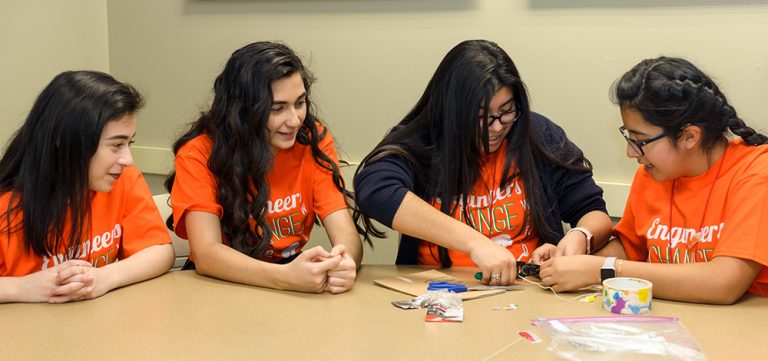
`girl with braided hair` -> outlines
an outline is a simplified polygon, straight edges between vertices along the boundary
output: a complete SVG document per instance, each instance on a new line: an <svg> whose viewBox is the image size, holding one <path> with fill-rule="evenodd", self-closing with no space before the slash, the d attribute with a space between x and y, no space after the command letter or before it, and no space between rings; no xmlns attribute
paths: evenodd
<svg viewBox="0 0 768 361"><path fill-rule="evenodd" d="M235 51L214 83L214 102L174 145L175 171L165 183L171 194L174 229L178 236L189 239L191 253L185 269L195 269L201 274L240 283L292 291L342 293L352 288L362 256L362 245L358 233L367 234L361 227L357 227L348 211L348 192L345 188L332 136L314 115L310 95L312 75L293 51L285 45L271 42L255 42ZM302 251L316 220L321 220L333 247L329 252L320 246Z"/></svg>
<svg viewBox="0 0 768 361"><path fill-rule="evenodd" d="M712 79L688 61L680 58L661 57L642 61L619 79L613 90L613 101L619 105L623 123L619 130L627 142L627 156L641 163L633 181L623 217L613 231L614 240L594 256L555 257L543 264L540 274L545 284L553 286L555 290L574 290L611 275L642 278L652 282L654 297L697 303L733 304L746 292L768 296L768 158L768 138L746 125Z"/></svg>

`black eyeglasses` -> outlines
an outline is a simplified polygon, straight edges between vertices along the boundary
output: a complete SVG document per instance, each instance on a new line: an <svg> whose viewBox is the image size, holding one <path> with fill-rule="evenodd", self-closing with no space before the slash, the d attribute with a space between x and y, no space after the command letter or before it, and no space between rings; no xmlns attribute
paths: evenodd
<svg viewBox="0 0 768 361"><path fill-rule="evenodd" d="M515 123L519 119L520 115L518 111L518 107L514 105L514 107L508 110L502 112L496 115L488 115L488 122L487 127L490 128L498 120L502 125L507 125Z"/></svg>
<svg viewBox="0 0 768 361"><path fill-rule="evenodd" d="M620 132L635 153L644 156L644 152L642 147L657 140L661 139L669 135L665 132L657 136L647 139L638 141L629 137L629 134L625 126L621 126L619 129Z"/></svg>

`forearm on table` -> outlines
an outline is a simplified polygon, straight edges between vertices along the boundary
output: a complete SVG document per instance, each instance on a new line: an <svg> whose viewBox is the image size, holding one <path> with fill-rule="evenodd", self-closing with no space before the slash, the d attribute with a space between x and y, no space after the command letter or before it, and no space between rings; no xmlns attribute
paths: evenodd
<svg viewBox="0 0 768 361"><path fill-rule="evenodd" d="M362 242L349 212L346 208L333 212L325 217L322 221L324 227L327 235L332 246L342 245L346 248L346 252L353 260L359 269L363 255L363 251Z"/></svg>
<svg viewBox="0 0 768 361"><path fill-rule="evenodd" d="M103 267L101 270L107 276L107 291L135 283L158 276L168 271L173 264L174 256L173 245L167 244L148 246L147 247L126 258Z"/></svg>
<svg viewBox="0 0 768 361"><path fill-rule="evenodd" d="M239 283L278 289L282 289L286 286L285 278L291 276L285 273L286 265L273 264L255 259L223 243L221 235L221 225L218 216L211 213L199 211L191 211L184 214L187 233L189 237L190 254L195 263L195 270L200 274Z"/></svg>
<svg viewBox="0 0 768 361"><path fill-rule="evenodd" d="M623 260L617 263L617 276L638 278L645 279L653 283L653 295L658 298L689 302L713 304L731 304L738 300L748 288L763 267L755 262L732 257L715 257L712 261L706 262L679 264L665 264L641 262L635 262Z"/></svg>
<svg viewBox="0 0 768 361"><path fill-rule="evenodd" d="M15 302L19 302L22 298L20 294L20 282L22 281L21 277L0 277L0 303Z"/></svg>
<svg viewBox="0 0 768 361"><path fill-rule="evenodd" d="M396 213L392 223L392 228L400 232L416 238L425 240L447 248L469 253L474 239L482 235L471 227L439 211L409 191L404 198Z"/></svg>
<svg viewBox="0 0 768 361"><path fill-rule="evenodd" d="M193 250L196 271L200 274L233 282L277 289L284 289L282 279L285 266L262 261L250 257L222 243L211 243Z"/></svg>

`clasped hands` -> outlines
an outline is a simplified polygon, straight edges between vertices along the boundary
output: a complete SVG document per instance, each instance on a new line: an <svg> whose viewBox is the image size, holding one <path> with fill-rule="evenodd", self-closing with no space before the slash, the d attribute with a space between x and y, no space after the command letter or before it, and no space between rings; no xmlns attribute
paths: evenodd
<svg viewBox="0 0 768 361"><path fill-rule="evenodd" d="M83 260L69 260L55 266L20 278L19 289L22 302L37 302L60 303L96 298L104 294L106 289L103 285L101 271L97 268L92 267L91 263Z"/></svg>
<svg viewBox="0 0 768 361"><path fill-rule="evenodd" d="M355 281L357 265L351 256L347 253L344 245L336 245L329 252L319 246L303 251L297 258L287 265L289 272L289 276L293 281L290 289L306 292L321 293L326 291L335 294L346 292L351 288Z"/></svg>

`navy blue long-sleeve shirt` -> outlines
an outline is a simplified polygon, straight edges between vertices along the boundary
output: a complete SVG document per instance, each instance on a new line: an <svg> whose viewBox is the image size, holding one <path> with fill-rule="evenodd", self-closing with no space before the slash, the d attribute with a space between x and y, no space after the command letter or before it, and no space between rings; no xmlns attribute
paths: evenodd
<svg viewBox="0 0 768 361"><path fill-rule="evenodd" d="M413 166L408 160L398 156L386 156L364 167L354 179L357 206L368 216L391 228L393 219L405 196L409 191L429 203L434 196L429 195L424 184L418 184ZM545 199L550 210L544 213L545 220L551 229L557 233L558 239L548 239L543 241L555 244L564 236L561 221L574 225L587 213L593 211L601 211L607 213L602 189L596 185L592 177L592 172L580 172L557 166L534 154L535 162ZM531 124L534 133L542 144L555 156L564 161L569 160L575 152L581 152L576 145L569 141L561 128L542 115L531 113ZM413 237L403 234L401 238L396 264L416 264L419 240Z"/></svg>

